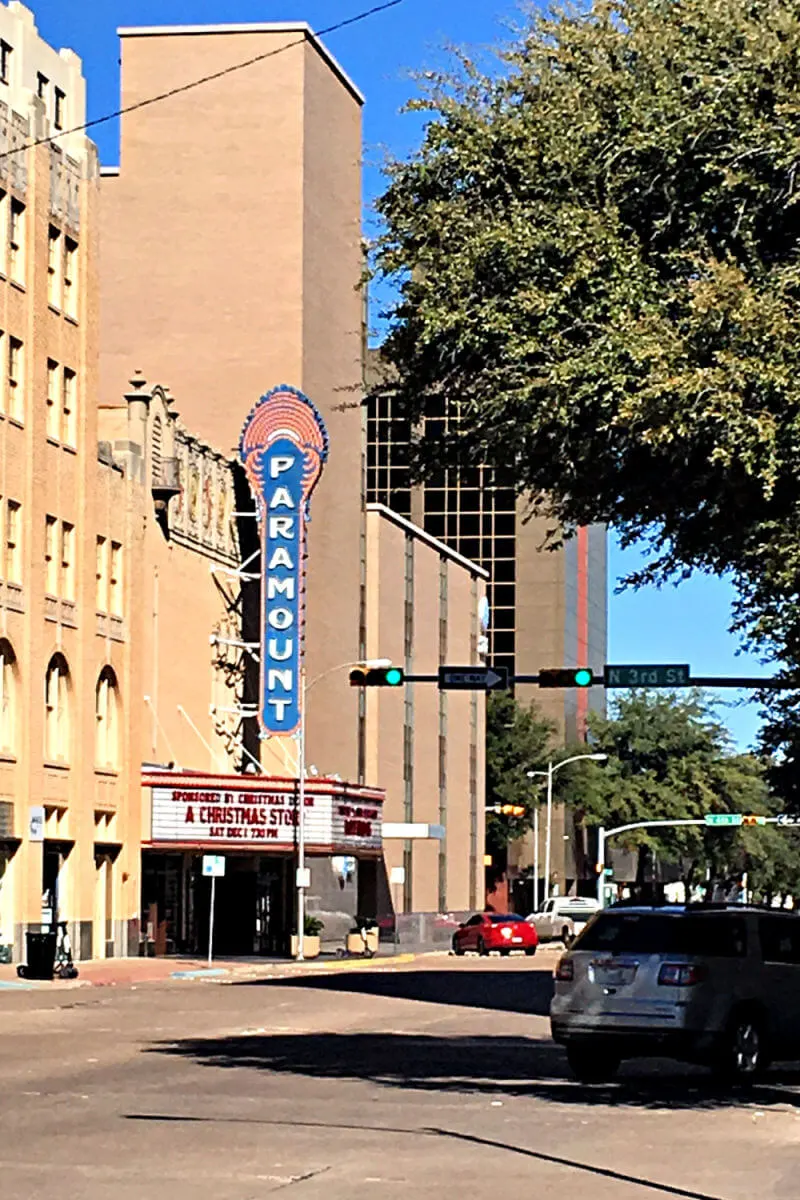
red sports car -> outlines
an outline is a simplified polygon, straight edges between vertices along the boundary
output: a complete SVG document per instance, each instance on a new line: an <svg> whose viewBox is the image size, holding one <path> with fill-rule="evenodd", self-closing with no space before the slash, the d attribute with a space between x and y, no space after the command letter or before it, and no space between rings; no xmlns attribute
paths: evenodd
<svg viewBox="0 0 800 1200"><path fill-rule="evenodd" d="M538 943L538 937L535 927L518 915L487 912L473 916L456 930L453 936L452 944L453 952L460 956L469 950L485 956L496 950L502 955L509 955L512 950L522 951L529 956L535 954Z"/></svg>

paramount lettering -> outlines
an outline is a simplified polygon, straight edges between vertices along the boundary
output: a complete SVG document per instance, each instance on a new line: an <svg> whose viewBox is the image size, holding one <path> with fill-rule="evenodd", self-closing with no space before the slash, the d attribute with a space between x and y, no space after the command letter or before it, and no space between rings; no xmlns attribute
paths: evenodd
<svg viewBox="0 0 800 1200"><path fill-rule="evenodd" d="M299 390L282 385L263 396L250 414L241 434L240 453L259 517L261 544L261 590L262 618L259 720L261 737L295 734L301 720L300 691L304 594L304 561L310 498L327 456L327 433L315 406Z"/></svg>

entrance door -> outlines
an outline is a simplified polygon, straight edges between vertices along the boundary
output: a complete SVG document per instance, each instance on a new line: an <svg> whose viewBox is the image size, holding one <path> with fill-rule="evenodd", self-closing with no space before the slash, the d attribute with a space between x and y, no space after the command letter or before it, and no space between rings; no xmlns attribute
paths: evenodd
<svg viewBox="0 0 800 1200"><path fill-rule="evenodd" d="M257 878L256 897L256 919L254 952L259 955L278 956L287 953L288 928L286 919L287 909L285 897L285 886L286 864L284 860L261 859Z"/></svg>
<svg viewBox="0 0 800 1200"><path fill-rule="evenodd" d="M93 957L103 958L113 955L113 897L114 865L112 855L106 852L95 852L95 904L93 942Z"/></svg>
<svg viewBox="0 0 800 1200"><path fill-rule="evenodd" d="M41 925L54 930L59 919L60 886L59 881L63 858L60 850L45 843L43 851L42 886Z"/></svg>

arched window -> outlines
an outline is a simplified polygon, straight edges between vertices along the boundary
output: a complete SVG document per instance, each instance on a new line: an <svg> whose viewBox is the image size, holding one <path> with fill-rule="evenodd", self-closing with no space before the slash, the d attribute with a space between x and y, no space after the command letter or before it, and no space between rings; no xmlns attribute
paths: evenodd
<svg viewBox="0 0 800 1200"><path fill-rule="evenodd" d="M45 684L45 759L50 762L65 763L69 761L70 741L70 727L69 694L70 690L69 671L66 661L62 654L54 654L48 665Z"/></svg>
<svg viewBox="0 0 800 1200"><path fill-rule="evenodd" d="M16 657L10 643L5 639L0 639L0 751L10 755L16 752L17 721L17 666Z"/></svg>
<svg viewBox="0 0 800 1200"><path fill-rule="evenodd" d="M117 680L112 667L105 667L100 674L96 689L96 721L95 762L97 767L103 769L116 769L119 765L119 704Z"/></svg>
<svg viewBox="0 0 800 1200"><path fill-rule="evenodd" d="M151 475L153 485L157 485L161 482L162 470L162 424L160 415L156 415L153 421L152 432Z"/></svg>

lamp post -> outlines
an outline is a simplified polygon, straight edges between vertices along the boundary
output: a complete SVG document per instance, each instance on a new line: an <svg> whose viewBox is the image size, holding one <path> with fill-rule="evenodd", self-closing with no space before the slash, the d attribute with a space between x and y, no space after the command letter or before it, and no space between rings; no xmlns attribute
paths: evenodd
<svg viewBox="0 0 800 1200"><path fill-rule="evenodd" d="M600 752L572 756L557 763L549 762L547 771L536 771L532 770L527 772L528 779L540 776L545 777L547 781L546 823L545 869L544 900L545 904L550 898L550 878L552 827L553 781L554 774L563 767L572 763L583 760L596 761L607 761L608 755L604 753ZM538 859L538 838L537 840L537 861ZM538 882L535 886L538 894Z"/></svg>
<svg viewBox="0 0 800 1200"><path fill-rule="evenodd" d="M391 659L374 659L361 662L348 662L337 664L318 675L307 685L304 665L301 677L301 715L298 737L298 854L296 883L297 899L297 946L296 961L304 961L305 890L306 886L305 843L305 811L306 737L306 698L309 691L324 678L338 670L355 666L365 666L379 669L393 665Z"/></svg>

